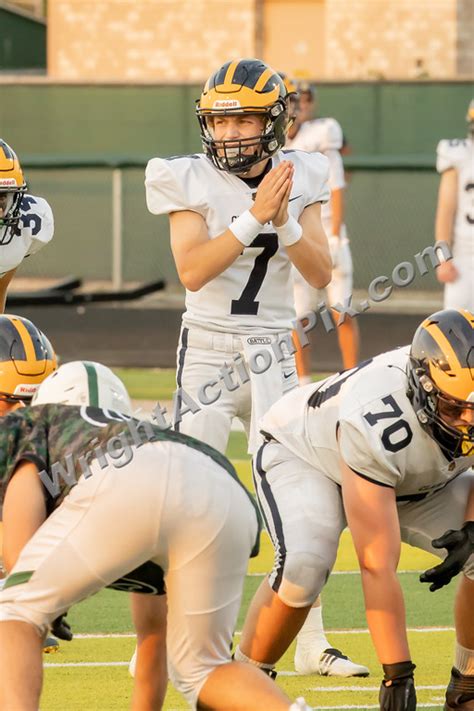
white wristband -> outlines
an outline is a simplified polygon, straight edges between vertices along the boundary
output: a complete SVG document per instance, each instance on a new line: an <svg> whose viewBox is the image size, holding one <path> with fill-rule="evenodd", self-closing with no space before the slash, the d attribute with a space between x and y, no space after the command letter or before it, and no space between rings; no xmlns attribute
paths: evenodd
<svg viewBox="0 0 474 711"><path fill-rule="evenodd" d="M288 247L293 245L301 239L303 233L303 229L299 223L294 217L290 215L286 223L280 226L274 226L276 232L280 240L284 246Z"/></svg>
<svg viewBox="0 0 474 711"><path fill-rule="evenodd" d="M243 245L248 247L262 230L263 226L253 215L249 210L247 210L230 224L228 228Z"/></svg>

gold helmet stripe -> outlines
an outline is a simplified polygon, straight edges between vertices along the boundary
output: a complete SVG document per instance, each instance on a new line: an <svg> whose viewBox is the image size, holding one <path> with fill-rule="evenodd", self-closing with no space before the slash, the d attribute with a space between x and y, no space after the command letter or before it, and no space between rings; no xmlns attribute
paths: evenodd
<svg viewBox="0 0 474 711"><path fill-rule="evenodd" d="M221 91L227 90L228 91L233 89L233 80L236 69L241 60L235 60L230 63L225 76Z"/></svg>
<svg viewBox="0 0 474 711"><path fill-rule="evenodd" d="M265 86L268 81L274 73L272 69L271 68L267 68L260 76L254 88L255 91L261 91Z"/></svg>
<svg viewBox="0 0 474 711"><path fill-rule="evenodd" d="M25 360L28 362L33 362L37 361L37 357L35 347L31 336L28 330L21 320L17 319L10 319L20 335L21 339L25 352Z"/></svg>

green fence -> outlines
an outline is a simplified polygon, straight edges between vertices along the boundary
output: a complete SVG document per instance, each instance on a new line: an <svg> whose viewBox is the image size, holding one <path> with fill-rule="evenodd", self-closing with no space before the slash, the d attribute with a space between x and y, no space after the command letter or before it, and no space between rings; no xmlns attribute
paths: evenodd
<svg viewBox="0 0 474 711"><path fill-rule="evenodd" d="M37 83L0 83L0 135L12 145L20 156L35 155L112 157L119 155L166 156L199 150L198 126L194 113L194 100L199 96L200 86L62 85L46 82ZM336 117L341 123L355 155L398 155L433 154L440 138L462 136L465 132L464 116L472 93L472 82L439 82L320 84L319 89L320 114Z"/></svg>
<svg viewBox="0 0 474 711"><path fill-rule="evenodd" d="M119 160L105 164L98 160L56 160L40 165L38 160L25 160L31 193L46 197L51 204L55 215L56 233L54 241L35 257L25 262L21 269L22 276L59 277L72 273L87 279L111 279L118 286L121 281L141 281L163 276L170 282L178 282L169 245L168 218L151 216L147 211L143 184L145 163L139 159ZM350 157L345 161L350 174L347 195L347 222L352 244L356 288L365 288L374 277L389 274L400 261L414 261L414 255L433 242L433 227L438 181L432 156L416 157ZM416 279L411 288L430 290L438 287L432 272ZM116 203L113 207L114 184ZM116 195L120 186L121 196Z"/></svg>

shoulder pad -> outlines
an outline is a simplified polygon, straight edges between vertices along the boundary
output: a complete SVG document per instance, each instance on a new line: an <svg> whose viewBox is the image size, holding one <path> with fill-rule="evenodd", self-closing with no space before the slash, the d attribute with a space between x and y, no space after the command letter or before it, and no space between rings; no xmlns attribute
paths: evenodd
<svg viewBox="0 0 474 711"><path fill-rule="evenodd" d="M441 173L451 168L456 168L465 156L465 155L468 148L466 139L442 139L437 146L437 158L436 167L438 172Z"/></svg>

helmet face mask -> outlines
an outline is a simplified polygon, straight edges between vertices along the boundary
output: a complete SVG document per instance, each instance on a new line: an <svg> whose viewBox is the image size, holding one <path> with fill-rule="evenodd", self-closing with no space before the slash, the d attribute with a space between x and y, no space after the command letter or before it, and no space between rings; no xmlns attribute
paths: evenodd
<svg viewBox="0 0 474 711"><path fill-rule="evenodd" d="M437 313L425 320L417 330L413 340L407 370L409 385L408 393L420 423L425 430L439 445L446 456L450 459L459 457L474 456L474 316L467 311L450 309Z"/></svg>
<svg viewBox="0 0 474 711"><path fill-rule="evenodd" d="M288 121L288 112L284 82L275 71L259 60L253 59L243 59L226 63L209 78L197 103L196 111L201 130L201 138L204 151L208 157L219 170L239 174L247 173L254 165L269 158L285 144ZM215 125L213 119L220 116L259 116L262 120L262 129L258 134L220 139L216 137Z"/></svg>
<svg viewBox="0 0 474 711"><path fill-rule="evenodd" d="M20 216L20 207L22 198L27 189L27 187L20 164L16 155L7 143L0 139L0 245L8 244L12 240L14 233L14 229L8 229L17 227Z"/></svg>

